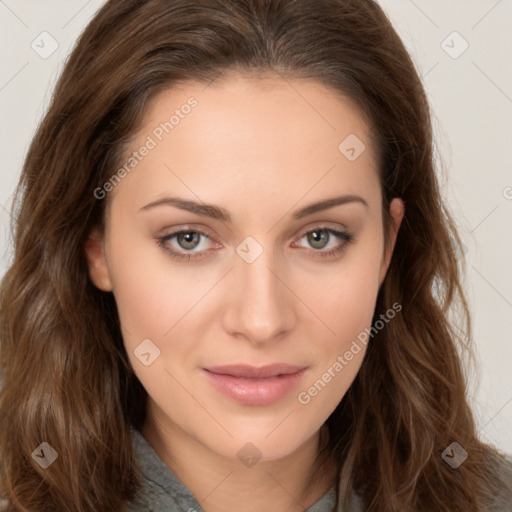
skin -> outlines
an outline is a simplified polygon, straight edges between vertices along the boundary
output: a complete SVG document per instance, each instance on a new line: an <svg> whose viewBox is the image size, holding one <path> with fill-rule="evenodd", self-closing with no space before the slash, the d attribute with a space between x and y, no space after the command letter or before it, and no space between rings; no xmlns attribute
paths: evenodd
<svg viewBox="0 0 512 512"><path fill-rule="evenodd" d="M85 245L91 279L99 289L113 292L117 304L126 348L136 374L149 394L148 418L141 433L208 512L243 510L258 512L265 510L301 511L315 502L334 484L330 469L312 488L305 482L319 448L321 426L343 397L358 372L365 352L364 348L305 406L296 397L319 379L365 328L370 328L378 291L387 271L398 230L404 214L404 203L396 197L389 208L396 225L389 229L391 244L386 252L384 245L380 185L368 127L352 104L318 82L310 80L293 81L235 75L207 87L192 81L159 94L149 105L131 150L139 148L156 127L193 95L199 103L108 195L104 232L94 229ZM260 406L239 404L216 391L204 376L202 367L238 363L259 366L279 362L308 367L294 391L276 403ZM167 205L141 210L147 204L171 196L217 205L230 213L231 223L206 217ZM182 253L202 253L202 259L177 261L158 243L158 238L180 228L205 232L194 249L188 240L168 239L166 246ZM294 212L312 203L349 193L363 197L369 206L354 202L336 206L299 219L291 218ZM337 148L349 134L356 134L367 149L352 163ZM161 354L147 367L133 353L143 339L151 339ZM235 250L250 235L264 250L256 260L249 264ZM261 460L247 468L236 454L249 441L261 451ZM331 234L319 240L306 234L324 227L350 232L356 239L348 244ZM325 258L319 254L345 244L342 253Z"/></svg>

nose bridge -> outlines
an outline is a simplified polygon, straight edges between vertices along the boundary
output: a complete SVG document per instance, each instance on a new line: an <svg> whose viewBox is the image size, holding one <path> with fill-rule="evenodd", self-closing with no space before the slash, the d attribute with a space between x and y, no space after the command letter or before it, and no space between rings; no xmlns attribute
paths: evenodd
<svg viewBox="0 0 512 512"><path fill-rule="evenodd" d="M293 295L281 281L285 276L279 276L278 265L275 255L275 251L269 246L265 248L253 240L241 243L237 249L237 253L233 275L234 289L230 330L239 332L254 342L270 341L282 332L291 328L293 321Z"/></svg>

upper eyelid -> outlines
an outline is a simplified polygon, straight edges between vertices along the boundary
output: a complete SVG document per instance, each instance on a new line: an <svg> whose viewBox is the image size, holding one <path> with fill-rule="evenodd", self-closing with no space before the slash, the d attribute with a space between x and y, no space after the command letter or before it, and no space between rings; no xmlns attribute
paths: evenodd
<svg viewBox="0 0 512 512"><path fill-rule="evenodd" d="M161 230L162 234L157 236L164 238L181 233L194 232L200 233L207 236L212 239L216 238L210 235L208 229L201 228L187 225L170 230L165 229Z"/></svg>
<svg viewBox="0 0 512 512"><path fill-rule="evenodd" d="M315 229L331 229L339 231L350 231L343 223L338 223L327 221L313 221L301 230L300 229L301 236ZM165 236L182 232L192 231L196 232L200 232L212 238L216 236L212 236L208 233L213 231L208 228L200 227L191 223L187 225L186 223L167 233L161 236ZM166 229L162 229L161 232L166 232ZM338 224L334 226L330 224Z"/></svg>

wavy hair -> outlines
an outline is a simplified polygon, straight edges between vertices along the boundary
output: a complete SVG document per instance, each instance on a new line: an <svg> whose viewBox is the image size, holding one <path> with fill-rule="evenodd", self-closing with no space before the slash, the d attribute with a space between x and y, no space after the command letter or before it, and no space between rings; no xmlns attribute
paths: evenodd
<svg viewBox="0 0 512 512"><path fill-rule="evenodd" d="M494 462L501 455L478 439L467 397L463 361L471 352L471 327L468 307L461 284L460 242L454 222L442 198L436 175L431 115L425 91L411 58L381 7L373 0L110 0L100 9L77 41L55 88L50 105L32 141L23 166L13 208L13 260L2 281L0 301L0 496L8 500L7 511L111 512L121 510L141 489L131 445L130 427L140 428L145 420L147 394L129 365L113 295L96 289L90 280L83 245L92 228L102 226L106 201L96 199L94 191L113 176L149 102L159 93L189 79L209 83L235 73L315 80L351 99L371 128L378 158L385 227L390 223L389 204L394 196L404 199L406 210L387 275L378 293L374 320L398 301L404 310L372 339L356 379L326 423L331 437L317 460L319 469L332 456L337 463L337 511L353 490L361 495L365 512L480 511L501 487ZM447 466L440 453L455 440L471 455L456 471ZM58 451L58 462L44 471L30 455L45 440ZM449 318L454 310L458 316L458 327Z"/></svg>

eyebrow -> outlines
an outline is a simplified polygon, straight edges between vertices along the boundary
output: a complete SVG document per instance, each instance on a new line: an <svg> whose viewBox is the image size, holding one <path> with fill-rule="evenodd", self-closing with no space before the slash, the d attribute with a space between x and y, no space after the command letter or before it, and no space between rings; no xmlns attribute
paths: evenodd
<svg viewBox="0 0 512 512"><path fill-rule="evenodd" d="M176 197L168 197L150 203L141 208L140 211L145 211L162 206L173 206L186 211L226 222L231 222L231 215L224 209L215 205L197 202ZM331 198L310 204L294 213L292 219L300 219L313 214L336 206L353 203L361 203L368 209L368 204L366 200L359 196L355 195L345 195Z"/></svg>

